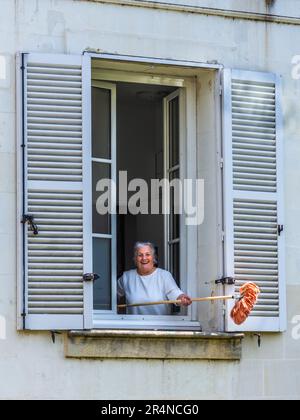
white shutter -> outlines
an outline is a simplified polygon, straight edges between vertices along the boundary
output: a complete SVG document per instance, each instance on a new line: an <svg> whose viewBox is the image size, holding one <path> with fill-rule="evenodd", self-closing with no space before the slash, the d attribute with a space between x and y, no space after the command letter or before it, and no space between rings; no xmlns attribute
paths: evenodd
<svg viewBox="0 0 300 420"><path fill-rule="evenodd" d="M230 311L234 303L229 301L226 305L226 331L281 331L285 328L286 318L284 266L284 230L278 235L278 226L283 224L281 175L282 175L281 113L280 108L280 79L273 74L233 70L224 70L223 121L224 189L225 255L225 274L236 279L236 286L226 286L226 293L238 293L240 286L249 281L256 283L261 291L257 304L245 323L237 327L230 318Z"/></svg>
<svg viewBox="0 0 300 420"><path fill-rule="evenodd" d="M20 295L22 300L23 319L21 327L28 329L78 329L87 327L84 322L90 324L92 285L83 281L83 273L91 271L91 256L88 235L89 226L88 219L88 207L83 204L89 201L88 175L84 180L84 148L89 149L90 138L89 129L89 107L90 87L88 58L81 56L22 54L21 61L23 96L22 107L23 125L22 180L23 190L20 217L27 215L33 216L34 222L38 228L38 235L34 234L28 223L23 223L22 236L23 251L21 256L22 262Z"/></svg>

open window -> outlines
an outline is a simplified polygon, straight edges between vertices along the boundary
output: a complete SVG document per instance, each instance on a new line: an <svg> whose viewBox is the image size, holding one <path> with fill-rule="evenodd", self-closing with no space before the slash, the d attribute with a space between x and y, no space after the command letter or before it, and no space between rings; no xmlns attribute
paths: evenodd
<svg viewBox="0 0 300 420"><path fill-rule="evenodd" d="M136 241L150 241L155 245L158 257L158 266L171 272L178 285L185 291L190 287L182 270L185 253L182 249L181 237L185 231L184 221L180 213L181 180L183 176L181 168L185 166L185 141L184 116L186 108L183 81L175 78L166 80L162 77L157 77L157 83L147 83L147 78L140 74L126 78L126 73L121 75L110 75L94 67L92 83L92 149L92 160L93 210L93 271L100 276L94 283L94 317L95 325L103 323L103 319L130 326L160 323L166 325L177 325L191 323L191 311L173 306L171 316L148 316L126 315L117 309L117 279L124 271L134 268L133 248ZM110 178L113 182L112 188L104 189L104 180ZM112 211L108 214L101 215L98 208L102 205L103 211L110 206ZM163 180L167 180L167 189Z"/></svg>
<svg viewBox="0 0 300 420"><path fill-rule="evenodd" d="M280 102L280 85L274 75L240 71L224 71L223 108L221 108L220 83L221 67L197 63L165 63L112 57L30 54L21 54L18 58L18 136L19 140L18 167L18 274L18 328L23 329L55 329L128 328L199 329L200 325L209 330L239 329L229 323L229 305L224 315L222 303L195 305L169 316L142 316L121 314L117 312L116 284L119 274L132 267L132 246L136 240L150 240L157 245L160 266L171 271L181 288L192 296L232 293L231 287L216 285L215 280L225 275L238 278L237 286L253 278L262 288L262 295L255 312L243 329L277 331L284 329L285 297L282 219ZM204 218L200 223L187 223L186 214L177 215L179 189L171 189L168 195L150 194L151 179L168 179L203 179L205 184L204 205ZM127 174L128 199L117 194L122 172ZM149 189L144 200L137 200L138 184L133 183L138 179L144 180ZM131 210L152 206L161 210L169 206L170 212L143 214ZM101 214L97 205L104 197L113 210L108 214ZM101 181L111 179L116 185L105 190Z"/></svg>
<svg viewBox="0 0 300 420"><path fill-rule="evenodd" d="M180 286L180 214L175 214L175 193L179 193L174 187L170 191L170 197L163 195L162 188L151 189L152 181L180 179L179 97L181 92L175 87L119 82L114 84L100 81L92 81L92 143L93 211L93 254L94 270L99 276L94 285L94 310L116 310L116 277L121 276L124 271L134 268L132 251L136 241L149 241L155 244L160 267L170 271ZM101 204L97 184L98 180L113 179L116 186L116 210L110 214L101 215L97 210ZM137 187L145 186L145 194ZM169 205L170 209L168 213L163 211Z"/></svg>

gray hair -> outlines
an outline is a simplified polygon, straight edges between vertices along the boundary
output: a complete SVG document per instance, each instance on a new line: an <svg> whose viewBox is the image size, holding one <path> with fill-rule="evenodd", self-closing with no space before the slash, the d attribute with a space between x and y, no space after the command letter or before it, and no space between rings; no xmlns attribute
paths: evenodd
<svg viewBox="0 0 300 420"><path fill-rule="evenodd" d="M153 243L149 242L136 242L134 246L134 261L135 263L136 256L138 252L139 249L143 247L148 246L151 250L153 258L154 265L155 264L159 263L158 262L157 254L156 249Z"/></svg>

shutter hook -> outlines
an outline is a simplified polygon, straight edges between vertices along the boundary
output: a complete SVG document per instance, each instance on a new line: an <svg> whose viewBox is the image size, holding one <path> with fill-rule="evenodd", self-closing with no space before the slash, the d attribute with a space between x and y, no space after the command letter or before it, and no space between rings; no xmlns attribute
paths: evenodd
<svg viewBox="0 0 300 420"><path fill-rule="evenodd" d="M235 279L232 277L227 277L229 276L225 277L215 280L215 284L220 284L220 283L224 285L226 284L227 285L234 285L235 283Z"/></svg>
<svg viewBox="0 0 300 420"><path fill-rule="evenodd" d="M257 333L256 333L252 335L257 336L258 344L259 349L261 346L261 334Z"/></svg>
<svg viewBox="0 0 300 420"><path fill-rule="evenodd" d="M87 273L83 275L83 281L93 281L97 280L100 276L98 274L94 273Z"/></svg>
<svg viewBox="0 0 300 420"><path fill-rule="evenodd" d="M30 227L33 232L34 235L38 235L38 228L36 224L35 222L34 224L34 216L32 215L23 215L22 223L25 224L27 222L29 223Z"/></svg>
<svg viewBox="0 0 300 420"><path fill-rule="evenodd" d="M55 334L61 334L61 332L55 330L51 330L50 332L52 340L52 341L55 345Z"/></svg>

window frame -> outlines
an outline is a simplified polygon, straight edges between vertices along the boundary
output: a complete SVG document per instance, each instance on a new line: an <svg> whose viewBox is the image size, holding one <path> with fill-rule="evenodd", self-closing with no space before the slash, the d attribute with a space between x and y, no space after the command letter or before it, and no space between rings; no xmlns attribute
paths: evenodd
<svg viewBox="0 0 300 420"><path fill-rule="evenodd" d="M161 74L151 75L151 67L149 70L150 75L136 71L124 72L125 71L106 69L94 70L92 65L92 75L91 86L98 84L110 86L118 82L149 84L172 86L182 90L179 98L180 102L179 107L183 110L180 113L180 157L182 162L181 169L181 178L196 178L197 171L196 146L197 141L196 126L196 82L194 77L181 77ZM186 329L190 328L195 329L199 329L199 323L195 309L197 309L189 306L187 315L183 315L151 316L118 314L112 310L106 311L93 310L93 328L113 327L116 328L146 328L153 329L157 328L176 329ZM186 276L187 267L196 267L197 263L197 248L193 251L181 252L181 262L180 275L181 279L187 278L195 280L190 280L189 284L181 283L181 286L191 295L195 294L197 276L195 272ZM194 228L194 241L189 242L187 237L188 233L182 215L180 223L180 227L182 231L181 242L181 250L187 250L188 243L197 243L197 235L196 228ZM188 150L187 144L192 145L193 150ZM116 120L112 115L112 122ZM187 165L187 159L189 159L189 165Z"/></svg>
<svg viewBox="0 0 300 420"><path fill-rule="evenodd" d="M94 309L94 301L92 304L93 319L95 315L109 314L108 313L113 315L117 304L117 296L116 278L117 276L115 263L117 256L117 215L112 213L110 216L110 234L104 234L91 232L91 249L93 249L93 238L108 239L111 241L111 310L106 310ZM91 151L90 161L92 166L93 162L103 163L110 165L111 171L111 179L113 182L117 182L116 163L117 161L116 154L116 86L114 83L104 82L96 80L92 80L91 87L105 89L110 91L111 99L110 109L111 123L111 155L110 159L100 158L94 158ZM112 197L112 205L115 209L115 197ZM92 112L90 118L92 123ZM91 145L92 143L92 136L91 138Z"/></svg>
<svg viewBox="0 0 300 420"><path fill-rule="evenodd" d="M179 171L179 179L182 179L182 159L183 150L184 145L182 140L184 139L183 135L180 131L182 127L182 114L181 109L185 104L182 98L183 92L177 89L163 99L164 113L164 178L170 182L173 172ZM170 236L171 230L171 226L174 222L174 213L167 214L165 211L164 222L164 245L165 265L168 271L171 271L171 255L170 247L176 243L179 243L179 249L180 261L183 253L181 235L184 230L182 217L180 217L179 230L177 237ZM176 98L178 98L179 122L179 133L178 156L178 162L175 166L170 164L170 144L172 141L170 137L170 124L171 120L170 111L170 103ZM170 196L165 197L164 208L167 209L170 205L170 212L171 210L171 200ZM180 280L184 279L181 272L181 260L180 265L179 276ZM186 287L187 286L180 281L180 286Z"/></svg>

